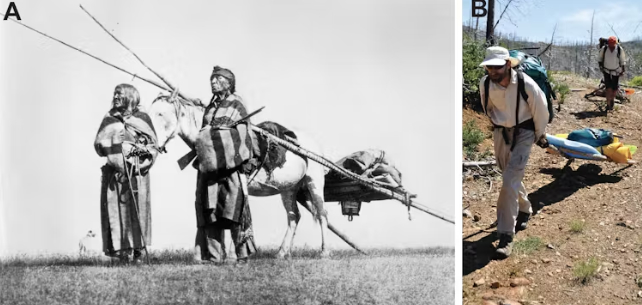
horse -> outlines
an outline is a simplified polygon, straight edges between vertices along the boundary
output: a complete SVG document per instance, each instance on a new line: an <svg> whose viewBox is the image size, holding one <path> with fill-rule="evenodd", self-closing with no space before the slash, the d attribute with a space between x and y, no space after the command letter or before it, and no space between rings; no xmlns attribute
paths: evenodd
<svg viewBox="0 0 642 305"><path fill-rule="evenodd" d="M274 168L269 174L264 168L260 168L248 185L248 192L250 196L262 197L267 196L280 195L286 212L288 225L281 245L276 255L277 260L290 257L293 240L301 215L297 205L297 201L310 210L316 223L320 226L321 242L320 256L324 258L329 257L331 252L325 244L328 228L327 212L324 206L324 191L326 168L315 162L311 162L288 150L285 155L285 163L280 167ZM164 152L166 144L178 135L191 149L195 149L196 140L199 132L205 107L201 104L177 98L175 92L170 96L161 92L153 101L148 112L157 134L158 145ZM296 134L298 142L301 146L316 152L320 152L321 148L316 142L303 132L291 130Z"/></svg>

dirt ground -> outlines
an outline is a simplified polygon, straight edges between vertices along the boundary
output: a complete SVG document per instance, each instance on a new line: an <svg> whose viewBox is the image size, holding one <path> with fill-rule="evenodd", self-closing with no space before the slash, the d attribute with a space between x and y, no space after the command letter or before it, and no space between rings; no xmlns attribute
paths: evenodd
<svg viewBox="0 0 642 305"><path fill-rule="evenodd" d="M638 286L637 278L642 275L642 163L630 166L608 162L576 160L565 169L566 159L549 153L534 145L524 179L534 211L527 229L518 233L515 238L516 243L539 239L532 248L532 252L515 250L507 260L493 260L494 249L498 241L492 224L496 221L496 202L501 185L501 176L491 168L483 175L470 176L464 173L462 209L470 211L469 216L463 216L463 304L559 304L642 304L642 280ZM584 95L592 91L600 81L559 74L554 78L565 83L573 90L560 107L553 122L547 129L548 134L564 133L587 127L608 129L624 137L621 142L642 147L642 134L639 130L642 125L642 93L632 95L630 103L616 103L616 110L605 115L597 106L604 99L593 98L597 103L585 99ZM579 280L575 268L582 262L588 262L592 257L598 261L597 272L584 283ZM475 118L481 128L488 128L487 118L465 108L463 117L464 123ZM492 143L488 138L482 145L492 150ZM635 153L632 158L640 163L640 153Z"/></svg>

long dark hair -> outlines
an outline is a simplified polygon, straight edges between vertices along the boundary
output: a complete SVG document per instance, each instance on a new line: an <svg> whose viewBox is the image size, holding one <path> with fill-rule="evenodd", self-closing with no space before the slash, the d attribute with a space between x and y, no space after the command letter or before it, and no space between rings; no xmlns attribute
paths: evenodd
<svg viewBox="0 0 642 305"><path fill-rule="evenodd" d="M138 91L133 85L122 83L115 87L114 91L120 89L122 93L124 99L125 105L124 104L125 109L124 113L120 114L124 116L130 115L139 111L140 100L140 96ZM120 110L116 109L112 109L111 111L120 113Z"/></svg>

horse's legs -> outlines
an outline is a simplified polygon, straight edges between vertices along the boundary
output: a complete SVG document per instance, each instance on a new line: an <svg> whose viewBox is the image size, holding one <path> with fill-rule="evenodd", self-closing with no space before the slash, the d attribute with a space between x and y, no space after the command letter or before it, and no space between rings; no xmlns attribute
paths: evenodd
<svg viewBox="0 0 642 305"><path fill-rule="evenodd" d="M288 224L284 238L280 248L277 254L277 258L281 259L291 255L291 248L298 223L300 219L301 215L298 208L296 201L296 192L292 190L288 190L281 193L282 201L286 211L287 215L287 220Z"/></svg>
<svg viewBox="0 0 642 305"><path fill-rule="evenodd" d="M325 241L325 237L328 236L328 229L327 212L324 206L324 190L325 178L322 169L314 170L311 166L308 175L304 178L305 182L305 186L308 192L309 198L313 206L310 207L313 212L313 215L320 226L321 236L321 257L329 257L331 251L326 246Z"/></svg>

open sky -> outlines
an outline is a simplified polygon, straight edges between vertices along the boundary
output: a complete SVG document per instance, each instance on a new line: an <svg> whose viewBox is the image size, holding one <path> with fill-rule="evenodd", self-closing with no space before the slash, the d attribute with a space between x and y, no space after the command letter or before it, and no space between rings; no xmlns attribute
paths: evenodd
<svg viewBox="0 0 642 305"><path fill-rule="evenodd" d="M535 41L550 41L553 30L557 23L557 29L555 35L555 41L562 42L589 41L592 15L595 10L593 42L597 44L599 37L606 37L617 34L621 41L628 41L642 36L642 2L635 0L617 0L613 1L591 0L567 0L563 1L545 0L514 0L506 14L497 26L497 30L504 33L513 33L520 37ZM472 1L464 0L462 7L462 23L467 24L471 22ZM495 16L496 22L508 0L496 0L496 11ZM480 28L485 29L486 17L479 19ZM510 20L505 16L511 16Z"/></svg>
<svg viewBox="0 0 642 305"><path fill-rule="evenodd" d="M210 99L209 76L214 64L229 68L237 75L237 90L252 110L267 106L253 121L272 120L290 128L312 134L323 147L326 155L335 160L362 149L380 148L391 156L403 174L405 187L418 195L417 201L454 220L458 199L455 195L456 183L452 162L455 148L454 113L454 6L452 1L396 0L250 1L55 1L18 1L17 5L22 22L129 71L156 81L155 77L79 8L79 3L147 63L178 85L182 91L206 101ZM138 88L144 106L148 106L161 90L14 23L0 21L0 144L0 253L60 253L76 251L78 240L89 230L100 231L100 168L106 161L96 155L92 143L102 118L109 109L114 86L129 82ZM335 202L327 204L330 222L364 248L383 247L455 246L455 226L413 209L411 222L406 207L395 201L365 203L359 216L349 223ZM160 156L151 173L153 248L191 248L195 232L194 196L196 171L190 167L181 172L175 161L189 150L179 138L167 146L169 153ZM264 198L250 197L258 247L279 247L285 231L286 215L278 196ZM293 246L319 248L319 230L305 210ZM348 247L333 234L328 241L332 248ZM4 12L9 1L1 1L0 10Z"/></svg>

